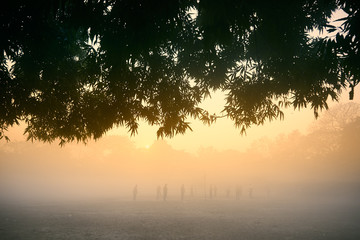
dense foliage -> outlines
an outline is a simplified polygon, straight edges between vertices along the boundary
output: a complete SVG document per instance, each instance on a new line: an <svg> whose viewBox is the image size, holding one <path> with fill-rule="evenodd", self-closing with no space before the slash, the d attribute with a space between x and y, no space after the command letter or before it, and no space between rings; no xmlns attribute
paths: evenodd
<svg viewBox="0 0 360 240"><path fill-rule="evenodd" d="M213 89L227 92L226 104L221 115L232 119L242 132L252 124L261 124L265 121L283 117L281 106L292 106L296 108L311 106L316 114L321 108L327 108L326 101L330 98L336 100L341 90L347 87L353 88L359 81L360 2L340 0L261 1L169 0L85 0L81 1L57 0L32 1L15 0L2 3L0 10L0 138L8 127L23 120L27 125L26 132L29 138L48 142L58 138L61 144L72 140L85 141L90 138L98 138L115 125L126 126L133 135L137 132L138 123L141 118L150 124L159 126L158 137L172 136L190 129L188 118L197 118L209 124L219 118L198 107ZM336 9L341 9L347 14L340 27L333 26L329 19ZM311 30L327 31L330 36L320 38L310 37Z"/></svg>

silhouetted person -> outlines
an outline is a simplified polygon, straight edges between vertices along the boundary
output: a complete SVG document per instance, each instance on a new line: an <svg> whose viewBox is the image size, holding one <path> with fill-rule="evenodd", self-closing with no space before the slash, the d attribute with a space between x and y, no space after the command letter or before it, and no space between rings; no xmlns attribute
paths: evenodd
<svg viewBox="0 0 360 240"><path fill-rule="evenodd" d="M137 190L137 186L136 184L133 190L133 200L135 201L137 197L138 189Z"/></svg>
<svg viewBox="0 0 360 240"><path fill-rule="evenodd" d="M161 186L158 186L157 188L157 192L156 199L159 200L161 199Z"/></svg>
<svg viewBox="0 0 360 240"><path fill-rule="evenodd" d="M166 201L167 197L168 187L167 189L167 184L165 184L163 188L163 201Z"/></svg>
<svg viewBox="0 0 360 240"><path fill-rule="evenodd" d="M182 184L181 189L181 201L184 201L185 189L184 184Z"/></svg>
<svg viewBox="0 0 360 240"><path fill-rule="evenodd" d="M241 186L237 186L236 189L236 199L239 200L242 194L242 190Z"/></svg>

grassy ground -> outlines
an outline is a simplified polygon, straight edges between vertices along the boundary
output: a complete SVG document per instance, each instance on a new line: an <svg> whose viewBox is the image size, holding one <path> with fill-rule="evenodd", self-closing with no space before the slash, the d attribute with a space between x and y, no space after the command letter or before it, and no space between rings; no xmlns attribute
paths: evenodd
<svg viewBox="0 0 360 240"><path fill-rule="evenodd" d="M352 239L356 240L360 239L360 203L356 201L331 201L327 199L319 199L312 201L306 201L283 199L241 199L237 201L233 200L179 201L158 202L154 201L122 201L110 200L87 202L38 203L27 204L5 203L0 204L0 239L135 239L157 240L166 239L217 239L221 240L232 239L248 239L252 240L263 239Z"/></svg>

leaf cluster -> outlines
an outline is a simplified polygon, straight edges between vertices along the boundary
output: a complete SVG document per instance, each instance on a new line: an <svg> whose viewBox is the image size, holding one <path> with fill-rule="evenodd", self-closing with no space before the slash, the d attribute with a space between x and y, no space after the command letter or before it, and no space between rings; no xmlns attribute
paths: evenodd
<svg viewBox="0 0 360 240"><path fill-rule="evenodd" d="M353 87L359 82L359 4L355 1L336 0L316 1L266 1L164 0L151 1L139 0L101 0L71 1L67 0L35 1L18 0L2 3L0 17L0 138L4 137L6 128L23 120L27 125L25 132L30 140L53 141L58 138L61 144L72 141L84 142L92 138L96 139L115 126L124 126L136 135L140 119L159 127L157 137L170 137L191 130L189 118L198 119L207 124L214 123L219 116L210 114L198 106L214 90L221 90L228 93L222 116L232 119L242 133L252 125L262 124L266 121L284 117L281 108L292 106L296 108L311 106L316 116L319 110L326 108L328 98L336 100L341 89L349 85ZM327 30L330 34L336 28L329 23L330 15L339 7L348 14L335 39L310 37L308 32L314 29Z"/></svg>

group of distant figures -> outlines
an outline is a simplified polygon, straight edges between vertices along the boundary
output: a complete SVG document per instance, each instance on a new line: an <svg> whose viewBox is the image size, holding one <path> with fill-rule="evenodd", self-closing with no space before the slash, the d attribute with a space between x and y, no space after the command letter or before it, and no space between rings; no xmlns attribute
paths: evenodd
<svg viewBox="0 0 360 240"><path fill-rule="evenodd" d="M167 196L168 192L167 184L165 184L161 190L161 186L158 186L157 189L157 193L156 198L157 200L161 200L162 197L163 201L165 201L167 200ZM133 200L135 201L137 197L138 192L138 188L136 184L133 190ZM183 198L183 194L185 193L182 193L182 200ZM183 192L186 190L182 190Z"/></svg>
<svg viewBox="0 0 360 240"><path fill-rule="evenodd" d="M167 200L167 196L168 192L167 184L165 184L161 190L161 186L158 186L157 189L156 198L157 200L161 200L161 198L164 202L165 201ZM184 192L183 186L182 184L181 195L182 193L182 199L183 197L183 193L184 195L183 191Z"/></svg>
<svg viewBox="0 0 360 240"><path fill-rule="evenodd" d="M166 183L162 188L160 185L156 188L156 200L160 201L161 200L166 201L168 196L168 187ZM209 195L205 194L205 198L207 198L212 199L217 197L217 187L212 185L210 185L209 191ZM242 197L243 193L243 190L241 186L237 186L235 190L235 199L238 200ZM180 190L181 201L184 201L185 197L185 188L184 184L182 184ZM134 202L137 198L138 192L138 187L139 186L135 185L133 191L133 198ZM253 198L253 189L251 186L248 190L248 196L249 198ZM226 198L231 198L231 190L229 187L226 191ZM194 191L192 185L190 188L190 197L193 198L194 196ZM269 192L268 190L268 194L269 196Z"/></svg>

